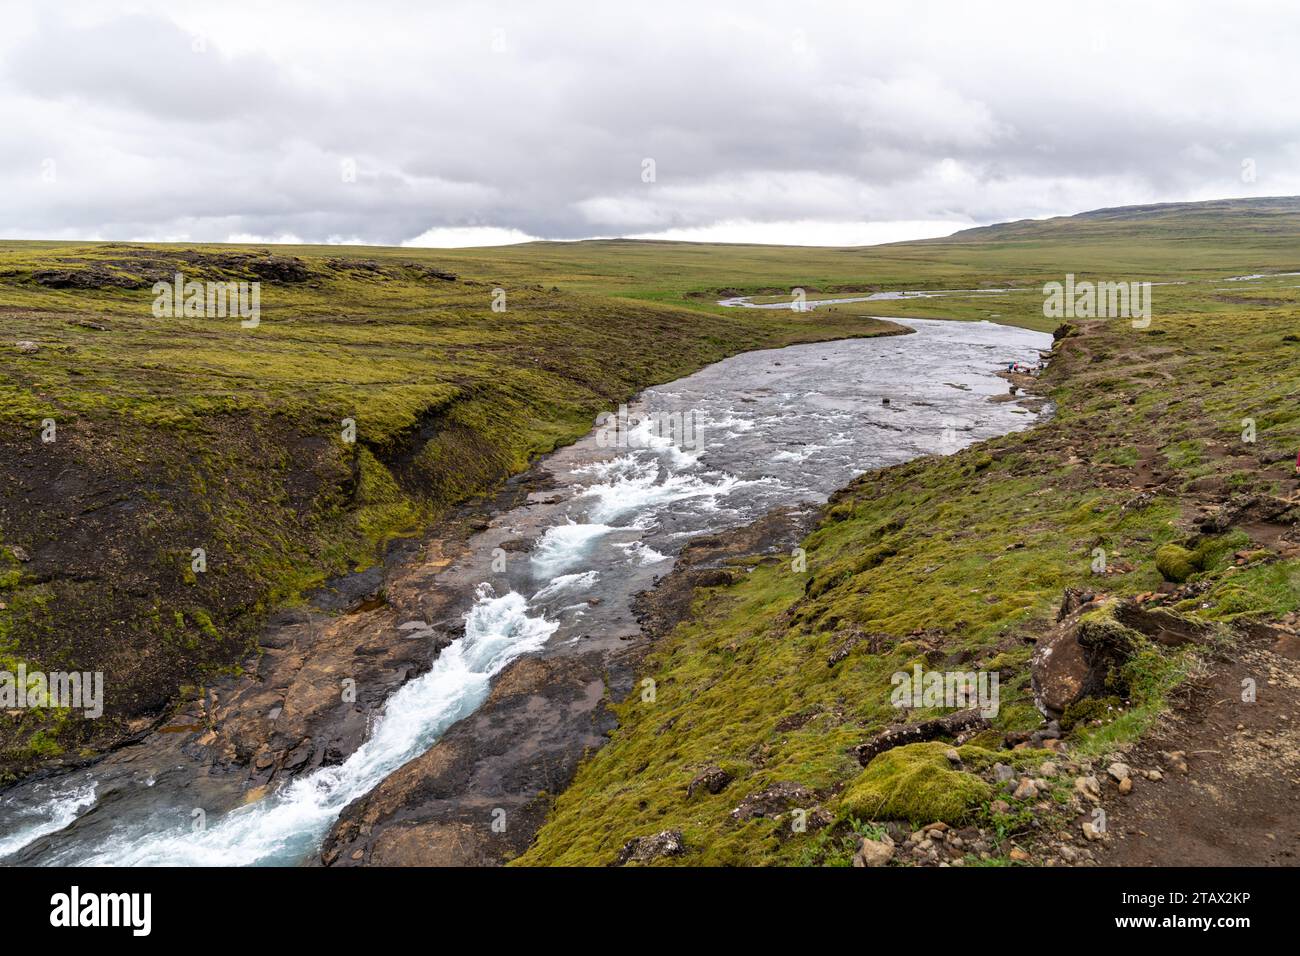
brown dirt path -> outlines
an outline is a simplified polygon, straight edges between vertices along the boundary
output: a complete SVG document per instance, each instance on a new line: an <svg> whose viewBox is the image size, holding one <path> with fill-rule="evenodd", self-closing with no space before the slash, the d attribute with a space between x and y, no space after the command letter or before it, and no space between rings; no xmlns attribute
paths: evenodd
<svg viewBox="0 0 1300 956"><path fill-rule="evenodd" d="M1293 627L1258 627L1251 631L1222 659L1212 662L1208 674L1189 686L1183 699L1159 727L1123 758L1135 768L1162 770L1159 782L1137 776L1132 794L1120 796L1111 782L1105 794L1110 838L1097 854L1099 864L1118 866L1251 866L1300 864L1300 636ZM1243 701L1243 681L1255 681L1256 701ZM1177 750L1187 755L1181 762L1166 755Z"/></svg>

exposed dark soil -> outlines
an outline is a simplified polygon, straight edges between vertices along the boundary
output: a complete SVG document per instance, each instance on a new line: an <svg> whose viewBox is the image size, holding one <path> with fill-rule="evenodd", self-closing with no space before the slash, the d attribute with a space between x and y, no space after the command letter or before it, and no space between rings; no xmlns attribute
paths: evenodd
<svg viewBox="0 0 1300 956"><path fill-rule="evenodd" d="M255 431L239 420L213 418L208 435L183 442L159 435L149 439L150 460L122 453L125 442L90 422L62 425L54 442L43 444L38 434L0 434L8 480L0 484L0 523L8 540L32 543L23 570L27 582L43 590L45 605L30 609L21 621L22 651L50 668L102 671L108 688L104 720L69 722L64 739L66 749L101 748L128 738L160 719L180 684L197 682L247 649L253 612L262 595L257 581L245 571L248 550L257 551L260 540L224 522L213 496L203 495L208 507L195 507L195 471L218 483L217 464L198 460L198 442L220 443L234 461L271 462L281 499L263 509L264 527L307 537L312 516L346 501L351 473L328 441L303 436L279 421ZM29 733L22 719L0 724L0 752ZM192 547L204 547L207 572L192 574ZM31 766L31 758L0 762L0 772L19 773Z"/></svg>
<svg viewBox="0 0 1300 956"><path fill-rule="evenodd" d="M1101 865L1212 866L1296 865L1300 860L1300 674L1300 637L1292 626L1254 628L1230 653L1213 662L1211 672L1192 684L1161 725L1123 758L1132 766L1161 770L1162 780L1136 779L1132 793L1124 797L1108 789L1106 803L1111 838L1099 852ZM1242 701L1244 681L1254 681L1256 701ZM1163 755L1175 752L1186 754L1180 762Z"/></svg>

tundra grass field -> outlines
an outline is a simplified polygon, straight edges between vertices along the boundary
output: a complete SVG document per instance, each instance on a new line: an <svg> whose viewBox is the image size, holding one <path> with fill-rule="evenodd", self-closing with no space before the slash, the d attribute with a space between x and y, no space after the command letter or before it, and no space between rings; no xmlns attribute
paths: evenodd
<svg viewBox="0 0 1300 956"><path fill-rule="evenodd" d="M341 573L380 561L386 541L423 532L453 505L486 493L537 455L584 434L598 411L737 351L893 331L878 315L994 321L1057 333L1050 367L1031 387L1052 402L1053 416L1027 431L865 475L835 496L804 543L805 571L780 554L751 559L698 597L692 616L660 639L642 667L658 692L610 702L620 724L561 794L522 864L845 864L863 861L864 843L903 847L892 859L917 863L1096 862L1124 848L1077 825L1096 805L1154 828L1156 794L1208 819L1223 811L1197 793L1197 738L1220 719L1205 695L1252 654L1262 706L1231 720L1258 735L1298 718L1296 661L1271 645L1293 634L1300 594L1295 465L1300 438L1300 276L1300 201L1259 200L1119 210L959 233L950 239L843 250L599 240L474 250L0 243L0 651L7 666L106 672L108 719L93 725L51 708L0 717L5 776L87 759L159 722L180 699L253 654L260 621ZM997 672L1003 704L987 728L894 747L861 766L858 749L897 721L890 676L920 666ZM263 281L261 325L249 330L230 318L154 318L151 285L180 271L195 279ZM1150 322L1045 317L1042 284L1069 276L1154 282ZM1064 710L1046 739L1031 683L1035 650L1068 630L1091 648L1099 683ZM913 290L999 290L790 310L720 308L723 296L787 296L796 287L816 297ZM1300 774L1290 759L1240 807L1264 815ZM1247 757L1213 771L1243 781ZM918 725L945 712L921 707L906 716ZM204 548L207 572L191 573L193 548ZM640 852L669 833L672 853ZM1293 835L1268 852L1293 853Z"/></svg>

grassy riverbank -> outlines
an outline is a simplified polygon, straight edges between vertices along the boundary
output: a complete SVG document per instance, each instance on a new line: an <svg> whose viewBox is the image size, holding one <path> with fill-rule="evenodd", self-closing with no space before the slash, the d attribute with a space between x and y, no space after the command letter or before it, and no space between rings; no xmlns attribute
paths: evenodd
<svg viewBox="0 0 1300 956"><path fill-rule="evenodd" d="M996 749L1004 737L1041 726L1029 685L1033 647L1052 629L1064 589L1073 586L1121 597L1167 592L1149 601L1216 627L1279 619L1300 607L1300 510L1273 507L1297 489L1293 465L1300 442L1300 281L1295 276L1248 282L1202 282L1157 288L1149 328L1114 319L1073 323L1041 384L1058 409L1054 418L1026 432L995 439L949 457L932 457L866 475L837 495L806 542L807 571L798 573L788 557L759 561L735 583L710 589L697 601L695 615L663 640L643 668L654 699L636 693L615 708L621 725L563 793L523 864L608 865L629 841L675 830L685 850L661 861L687 865L848 864L858 834L878 835L885 821L975 823L1001 833L1034 816L1027 800L991 811L993 792L977 773L996 758L986 750L963 752L964 770L954 770L931 743L901 748L863 771L852 749L900 718L890 699L892 673L914 669L997 671L1001 680L1001 710L979 743ZM1101 754L1142 736L1165 711L1169 690L1205 661L1201 650L1139 642L1094 723L1082 717L1067 736L1076 755ZM1199 248L1219 248L1219 259L1300 268L1252 219L1197 222ZM1034 237L1034 271L1080 272L1100 248L1053 228L1051 238ZM1174 233L1129 240L1148 263L1180 261L1177 277L1209 265ZM804 795L765 814L736 813L746 799L794 785ZM1020 295L999 304L1027 325L1042 306L1041 296ZM1242 631L1227 628L1209 653L1233 656ZM797 806L814 821L801 833L790 825ZM993 231L991 257L1016 246ZM941 314L952 303L924 299L925 314ZM706 777L730 780L715 793L697 783ZM945 711L921 709L905 718L915 722Z"/></svg>

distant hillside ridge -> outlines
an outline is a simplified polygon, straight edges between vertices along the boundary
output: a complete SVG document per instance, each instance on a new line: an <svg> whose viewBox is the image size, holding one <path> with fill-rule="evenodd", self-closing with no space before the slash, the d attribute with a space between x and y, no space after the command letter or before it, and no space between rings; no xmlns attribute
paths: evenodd
<svg viewBox="0 0 1300 956"><path fill-rule="evenodd" d="M1300 225L1300 196L1287 196L1154 204L1113 207L1039 220L1027 219L961 230L948 237L918 241L927 244L1059 238L1117 237L1188 238L1281 235L1294 235Z"/></svg>

